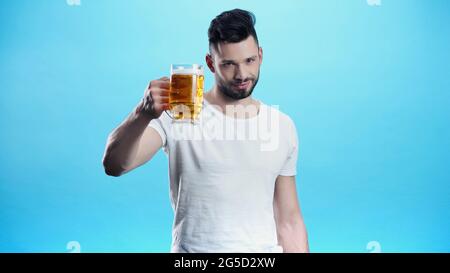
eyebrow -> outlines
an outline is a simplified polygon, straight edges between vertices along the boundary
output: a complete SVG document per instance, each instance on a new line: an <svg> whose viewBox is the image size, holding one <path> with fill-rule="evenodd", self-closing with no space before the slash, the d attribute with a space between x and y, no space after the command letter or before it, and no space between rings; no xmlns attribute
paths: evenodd
<svg viewBox="0 0 450 273"><path fill-rule="evenodd" d="M222 60L221 63L225 63L229 62L233 63L237 62L234 60L230 60L224 59L226 60ZM255 58L253 59L257 58L257 55L253 55L253 56L245 58L245 60Z"/></svg>

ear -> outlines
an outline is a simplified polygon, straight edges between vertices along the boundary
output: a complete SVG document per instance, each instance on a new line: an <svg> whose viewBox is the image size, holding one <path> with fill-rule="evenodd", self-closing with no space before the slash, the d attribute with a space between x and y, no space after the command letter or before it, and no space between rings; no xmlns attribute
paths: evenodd
<svg viewBox="0 0 450 273"><path fill-rule="evenodd" d="M263 56L263 51L262 47L259 47L259 51L258 54L259 54L260 66L262 64Z"/></svg>
<svg viewBox="0 0 450 273"><path fill-rule="evenodd" d="M212 58L211 54L207 54L205 58L206 62L207 65L212 73L215 73L215 71L213 63L213 56Z"/></svg>

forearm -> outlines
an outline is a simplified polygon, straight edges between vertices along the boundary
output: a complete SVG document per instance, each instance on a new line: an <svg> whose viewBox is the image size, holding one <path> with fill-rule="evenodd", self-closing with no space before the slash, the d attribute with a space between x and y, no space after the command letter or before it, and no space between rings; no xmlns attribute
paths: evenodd
<svg viewBox="0 0 450 273"><path fill-rule="evenodd" d="M283 223L277 223L277 232L278 240L279 244L283 247L284 252L306 253L309 252L309 248L306 228L302 219L292 221Z"/></svg>
<svg viewBox="0 0 450 273"><path fill-rule="evenodd" d="M148 125L152 118L148 113L143 110L143 102L140 102L128 116L118 127L114 129L108 137L105 153L103 159L103 163L106 173L110 175L117 176L124 172L136 155L139 145L140 138L142 137L144 131Z"/></svg>

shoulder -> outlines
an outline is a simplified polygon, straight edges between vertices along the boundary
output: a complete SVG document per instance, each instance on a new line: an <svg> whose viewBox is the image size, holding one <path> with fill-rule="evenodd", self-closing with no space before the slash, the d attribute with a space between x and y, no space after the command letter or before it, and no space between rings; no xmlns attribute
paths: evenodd
<svg viewBox="0 0 450 273"><path fill-rule="evenodd" d="M155 123L160 125L161 127L166 128L171 125L171 121L172 121L170 117L169 117L167 113L163 112L160 116L159 118L151 120L150 124L155 124Z"/></svg>
<svg viewBox="0 0 450 273"><path fill-rule="evenodd" d="M270 106L264 104L263 108L268 114L267 122L271 124L269 125L271 129L277 131L280 139L285 143L294 148L298 146L299 138L298 140L298 135L295 123L293 119L287 114L280 110L279 105L274 105ZM260 104L263 105L263 103Z"/></svg>
<svg viewBox="0 0 450 273"><path fill-rule="evenodd" d="M268 118L273 118L274 120L279 122L280 126L285 126L290 127L290 128L295 130L295 123L291 117L288 114L281 111L279 105L268 105L261 102L261 106L263 110L262 112L266 112L268 116Z"/></svg>

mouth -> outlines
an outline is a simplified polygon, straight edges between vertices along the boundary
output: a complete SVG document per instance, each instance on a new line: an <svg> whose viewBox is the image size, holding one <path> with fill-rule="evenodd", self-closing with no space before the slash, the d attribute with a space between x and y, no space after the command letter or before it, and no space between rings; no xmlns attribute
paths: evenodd
<svg viewBox="0 0 450 273"><path fill-rule="evenodd" d="M233 86L237 89L242 90L246 90L249 85L250 85L250 81L246 81L248 82L243 82L239 84L234 84Z"/></svg>

